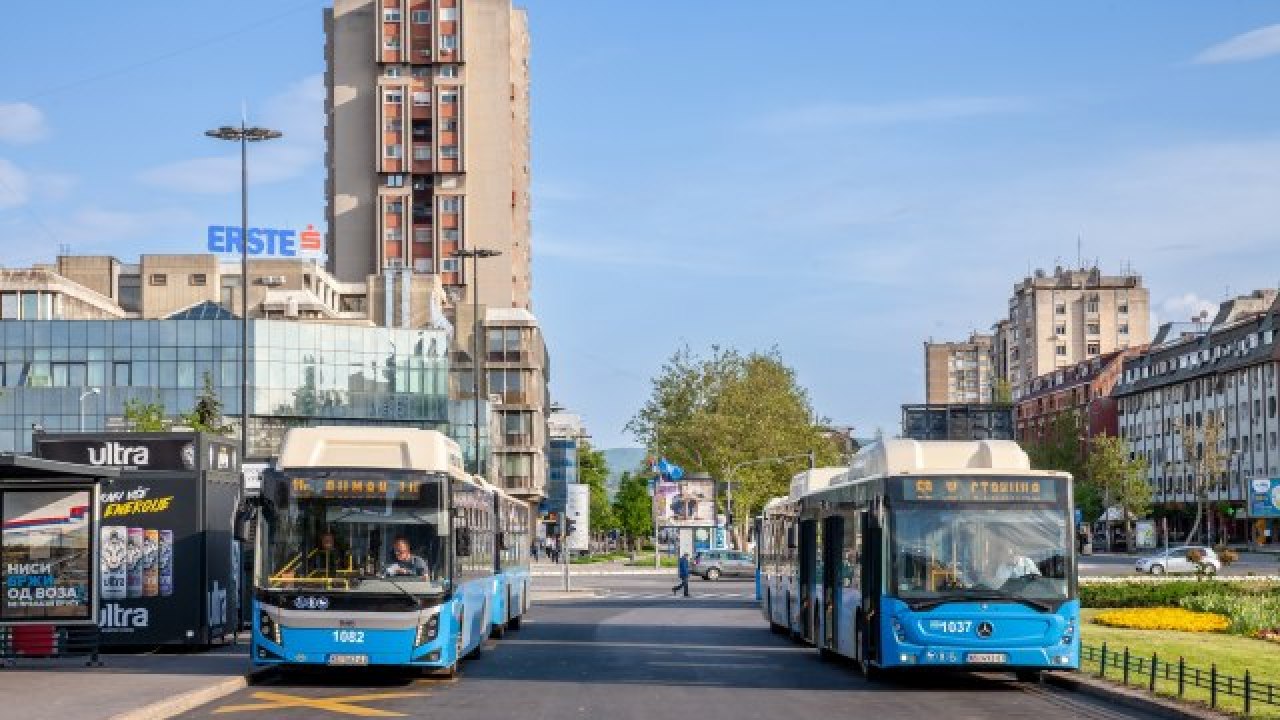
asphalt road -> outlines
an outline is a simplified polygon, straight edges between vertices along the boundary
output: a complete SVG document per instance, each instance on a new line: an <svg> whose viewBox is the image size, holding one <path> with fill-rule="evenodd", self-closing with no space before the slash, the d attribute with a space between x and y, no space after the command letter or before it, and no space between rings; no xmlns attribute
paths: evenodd
<svg viewBox="0 0 1280 720"><path fill-rule="evenodd" d="M1134 565L1139 555L1111 554L1097 554L1088 556L1078 556L1079 572L1082 577L1097 576L1127 576L1142 577L1136 573ZM1264 553L1241 553L1240 559L1222 570L1222 576L1243 576L1252 573L1256 575L1280 574L1280 555Z"/></svg>
<svg viewBox="0 0 1280 720"><path fill-rule="evenodd" d="M444 681L365 669L275 678L183 716L189 718L262 718L409 717L466 720L606 718L616 720L692 717L706 720L795 717L906 718L1083 718L1112 719L1143 716L1047 686L1027 686L1003 677L966 674L909 677L889 683L867 684L849 665L821 661L816 653L768 632L752 599L753 584L743 581L708 582L694 579L691 599L671 597L669 577L584 577L574 584L600 592L569 600L545 601L535 605L522 630L490 644L480 658L467 662L457 680ZM540 579L539 586L554 587L554 579Z"/></svg>

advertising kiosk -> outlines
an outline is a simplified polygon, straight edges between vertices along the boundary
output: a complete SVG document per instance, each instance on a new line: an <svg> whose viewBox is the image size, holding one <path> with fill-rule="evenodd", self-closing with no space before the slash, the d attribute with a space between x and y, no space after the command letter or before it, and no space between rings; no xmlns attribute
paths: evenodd
<svg viewBox="0 0 1280 720"><path fill-rule="evenodd" d="M103 646L209 646L237 632L240 576L238 547L233 538L232 523L240 495L238 448L234 439L197 432L33 434L33 452L37 457L118 469L119 477L101 491L99 532L101 555L98 584L102 601L98 614Z"/></svg>
<svg viewBox="0 0 1280 720"><path fill-rule="evenodd" d="M102 484L116 477L119 471L16 455L0 454L0 571L5 593L0 598L0 658L8 664L19 658L87 656L96 664L99 647L100 551L98 507Z"/></svg>

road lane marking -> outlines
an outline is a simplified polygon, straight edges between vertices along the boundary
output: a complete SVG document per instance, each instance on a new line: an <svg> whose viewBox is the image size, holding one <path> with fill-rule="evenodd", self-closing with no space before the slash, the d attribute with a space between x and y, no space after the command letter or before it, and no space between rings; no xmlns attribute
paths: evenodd
<svg viewBox="0 0 1280 720"><path fill-rule="evenodd" d="M323 698L310 698L282 693L263 691L252 692L252 698L265 702L220 707L214 710L214 714L218 714L296 708L303 708L329 711L334 713L364 717L405 717L404 713L377 709L356 704L360 702L417 697L427 697L429 693L407 692L373 693Z"/></svg>

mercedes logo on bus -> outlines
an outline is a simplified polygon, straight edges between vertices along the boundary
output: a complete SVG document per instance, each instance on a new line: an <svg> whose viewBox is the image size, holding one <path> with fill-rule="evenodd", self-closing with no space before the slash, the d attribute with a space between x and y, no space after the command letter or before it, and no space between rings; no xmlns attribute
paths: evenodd
<svg viewBox="0 0 1280 720"><path fill-rule="evenodd" d="M993 625L989 622L983 621L978 624L976 628L976 633L979 637L986 638L990 637L994 631Z"/></svg>

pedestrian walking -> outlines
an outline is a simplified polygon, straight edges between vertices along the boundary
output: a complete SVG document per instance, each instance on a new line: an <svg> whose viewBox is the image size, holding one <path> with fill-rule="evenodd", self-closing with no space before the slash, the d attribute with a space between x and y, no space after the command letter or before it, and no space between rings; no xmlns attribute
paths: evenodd
<svg viewBox="0 0 1280 720"><path fill-rule="evenodd" d="M679 559L677 569L680 582L671 589L674 596L682 588L684 597L689 597L689 582L690 572L689 557L687 553L683 553Z"/></svg>

